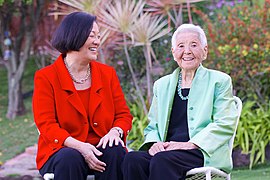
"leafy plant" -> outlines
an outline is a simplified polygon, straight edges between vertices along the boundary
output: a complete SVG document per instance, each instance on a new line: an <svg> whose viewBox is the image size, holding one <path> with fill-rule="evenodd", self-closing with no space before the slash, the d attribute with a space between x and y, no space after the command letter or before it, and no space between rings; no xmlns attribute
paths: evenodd
<svg viewBox="0 0 270 180"><path fill-rule="evenodd" d="M130 143L128 146L132 149L137 150L142 144L144 140L144 130L148 123L147 115L145 115L143 109L140 107L142 106L140 102L137 102L133 103L129 103L130 111L134 118L132 124L133 124L132 129L129 134L127 138L127 139Z"/></svg>
<svg viewBox="0 0 270 180"><path fill-rule="evenodd" d="M243 154L250 154L250 163L249 167L251 168L255 165L259 163L265 163L265 154L266 146L270 144L270 103L265 107L255 107L255 101L247 101L244 105L242 111L241 117L239 123L235 140L234 147L241 147Z"/></svg>
<svg viewBox="0 0 270 180"><path fill-rule="evenodd" d="M195 3L200 2L205 0L146 0L147 8L144 9L149 12L150 12L155 15L159 15L162 17L167 17L167 21L170 28L171 24L171 20L176 28L177 27L180 26L183 22L183 11L187 9L188 13L189 22L192 23L191 10L190 5L191 7L191 3ZM186 6L183 5L187 4L186 5Z"/></svg>
<svg viewBox="0 0 270 180"><path fill-rule="evenodd" d="M133 36L135 41L134 47L135 46L143 46L143 53L145 57L146 66L147 88L147 102L151 102L152 92L152 86L153 82L152 77L152 56L155 60L157 58L156 57L152 47L152 42L165 35L169 33L170 29L170 28L165 27L167 26L167 22L166 21L162 21L162 17L160 16L152 16L151 14L145 13L140 15L138 19L134 24Z"/></svg>
<svg viewBox="0 0 270 180"><path fill-rule="evenodd" d="M132 79L136 89L137 93L142 104L143 110L146 115L148 111L140 88L133 68L128 50L128 46L131 42L127 42L130 36L133 43L133 34L134 24L137 20L137 19L142 12L145 2L142 0L137 1L127 0L120 0L118 1L112 1L110 4L109 2L103 10L103 8L99 10L99 17L104 27L105 27L115 32L117 32L121 34L122 35L124 51L126 56L126 60L131 74Z"/></svg>
<svg viewBox="0 0 270 180"><path fill-rule="evenodd" d="M270 73L270 10L270 1L266 0L263 7L258 4L246 1L240 4L236 4L235 6L224 6L223 8L216 11L211 16L206 14L199 10L193 10L202 17L204 23L204 27L207 32L209 52L207 60L204 63L209 67L221 70L231 75L237 95L245 99L256 100L257 105L261 105L267 103L269 99L270 89L269 77Z"/></svg>
<svg viewBox="0 0 270 180"><path fill-rule="evenodd" d="M65 15L70 13L74 11L74 10L78 10L82 11L83 10L92 14L96 14L98 5L99 6L101 6L108 1L104 0L57 0L60 2L66 5L67 6L58 6L59 10L58 8L57 12L54 12L54 15Z"/></svg>

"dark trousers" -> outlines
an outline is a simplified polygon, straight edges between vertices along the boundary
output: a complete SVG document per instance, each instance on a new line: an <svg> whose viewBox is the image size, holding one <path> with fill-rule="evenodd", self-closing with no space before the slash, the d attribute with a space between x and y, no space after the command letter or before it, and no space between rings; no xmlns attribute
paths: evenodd
<svg viewBox="0 0 270 180"><path fill-rule="evenodd" d="M173 180L185 180L187 171L193 168L203 166L204 162L203 153L199 150L177 150L160 152L151 157L148 152L144 151L136 151L126 154L123 164L123 172L124 180L166 180L164 179Z"/></svg>
<svg viewBox="0 0 270 180"><path fill-rule="evenodd" d="M89 168L84 158L79 151L75 150L76 149L66 147L61 149L52 156L48 160L39 171L42 176L46 173L54 173L54 180L86 180L87 175L95 175L95 180L123 180L123 177L121 169L122 162L127 151L120 145L111 147L107 146L105 149L97 148L104 154L97 158L106 163L105 171L101 172L95 171Z"/></svg>

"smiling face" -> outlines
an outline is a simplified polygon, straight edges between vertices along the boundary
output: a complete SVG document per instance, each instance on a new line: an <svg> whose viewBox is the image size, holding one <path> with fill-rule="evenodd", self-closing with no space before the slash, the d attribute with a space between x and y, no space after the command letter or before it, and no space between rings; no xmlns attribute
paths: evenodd
<svg viewBox="0 0 270 180"><path fill-rule="evenodd" d="M182 70L195 71L199 66L202 61L206 58L207 52L207 46L203 47L201 43L199 38L199 34L195 32L187 32L183 31L185 32L180 32L176 37L176 43L174 47L172 47L172 51L174 59Z"/></svg>
<svg viewBox="0 0 270 180"><path fill-rule="evenodd" d="M89 35L89 36L84 44L79 50L79 52L82 59L83 57L89 60L95 60L97 59L98 51L97 51L100 44L100 35L99 28L96 22L94 22L93 25L93 27Z"/></svg>

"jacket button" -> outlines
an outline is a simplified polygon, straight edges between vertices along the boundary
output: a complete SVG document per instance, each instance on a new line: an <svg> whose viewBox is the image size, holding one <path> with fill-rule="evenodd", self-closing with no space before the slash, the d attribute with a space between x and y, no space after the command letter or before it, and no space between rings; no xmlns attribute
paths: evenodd
<svg viewBox="0 0 270 180"><path fill-rule="evenodd" d="M94 124L93 122L94 127L97 127L98 125L99 124L95 122Z"/></svg>
<svg viewBox="0 0 270 180"><path fill-rule="evenodd" d="M191 110L193 110L193 107L188 108Z"/></svg>
<svg viewBox="0 0 270 180"><path fill-rule="evenodd" d="M57 144L59 141L58 139L55 139L54 142L55 143Z"/></svg>
<svg viewBox="0 0 270 180"><path fill-rule="evenodd" d="M195 119L193 117L189 119L192 121Z"/></svg>

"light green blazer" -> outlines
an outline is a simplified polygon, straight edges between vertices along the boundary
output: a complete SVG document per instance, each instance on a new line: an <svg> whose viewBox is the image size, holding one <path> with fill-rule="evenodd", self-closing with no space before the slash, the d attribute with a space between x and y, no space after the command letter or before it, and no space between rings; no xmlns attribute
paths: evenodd
<svg viewBox="0 0 270 180"><path fill-rule="evenodd" d="M235 131L237 118L237 111L232 92L232 84L230 76L224 73L214 70L208 69L200 65L197 70L190 89L187 110L187 117L190 141L200 147L200 149L203 153L204 157L204 166L210 166L222 169L227 172L231 172L232 168L229 146L229 141ZM144 132L145 136L145 140L140 149L143 150L148 150L154 142L165 141L166 139L171 112L175 93L177 85L180 68L178 68L171 74L163 77L156 81L153 88L154 94L151 106L148 115L149 123Z"/></svg>

